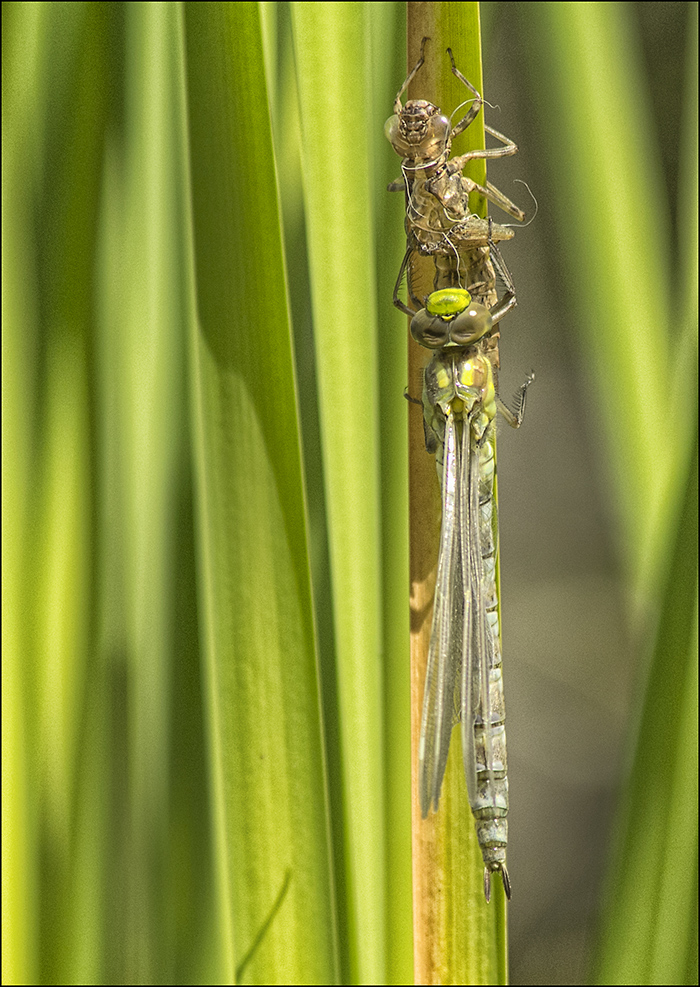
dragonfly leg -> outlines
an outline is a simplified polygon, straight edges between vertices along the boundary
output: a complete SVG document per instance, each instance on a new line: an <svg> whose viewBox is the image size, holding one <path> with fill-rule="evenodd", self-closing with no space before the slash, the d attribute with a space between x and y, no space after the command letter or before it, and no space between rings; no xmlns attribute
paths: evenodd
<svg viewBox="0 0 700 987"><path fill-rule="evenodd" d="M515 289L513 279L499 248L497 246L492 237L492 221L489 217L489 238L488 242L489 250L489 256L495 269L504 285L509 292L515 295Z"/></svg>
<svg viewBox="0 0 700 987"><path fill-rule="evenodd" d="M438 447L440 444L440 438L435 431L435 429L428 423L424 416L423 423L425 448L427 453L433 455L437 452Z"/></svg>
<svg viewBox="0 0 700 987"><path fill-rule="evenodd" d="M491 158L498 158L506 156L510 156L517 153L518 147L514 142L498 131L491 127L485 124L483 129L491 136L502 142L503 146L499 147L482 149L473 149L459 156L451 158L448 165L450 173L459 170L461 171L467 162L474 159Z"/></svg>
<svg viewBox="0 0 700 987"><path fill-rule="evenodd" d="M402 109L401 99L400 98L424 63L424 51L426 43L431 38L423 37L421 44L420 58L405 80L402 86L398 92L394 102L394 114L399 115Z"/></svg>
<svg viewBox="0 0 700 987"><path fill-rule="evenodd" d="M509 425L514 428L519 428L524 418L527 391L529 387L533 382L535 378L534 372L531 371L527 376L516 395L515 399L516 405L514 411L511 411L498 395L496 395L496 403L499 410Z"/></svg>
<svg viewBox="0 0 700 987"><path fill-rule="evenodd" d="M465 116L456 124L451 133L451 138L453 139L469 127L478 114L483 104L483 99L478 91L457 68L451 48L446 48L451 62L452 72L470 91L475 97L474 101Z"/></svg>
<svg viewBox="0 0 700 987"><path fill-rule="evenodd" d="M494 186L491 182L487 181L486 186L482 186L462 175L462 180L465 192L468 193L475 191L480 195L516 219L521 222L525 219L525 213L510 200L507 196Z"/></svg>
<svg viewBox="0 0 700 987"><path fill-rule="evenodd" d="M494 326L513 308L517 305L517 300L514 291L508 289L503 297L490 311Z"/></svg>
<svg viewBox="0 0 700 987"><path fill-rule="evenodd" d="M449 174L461 171L470 160L479 159L499 158L505 156L509 156L517 152L517 145L504 135L485 124L486 132L502 142L504 146L493 148L472 150L460 156L450 159L446 166ZM487 181L485 188L473 183L474 187L483 196L513 217L522 222L525 217L525 213L497 188Z"/></svg>
<svg viewBox="0 0 700 987"><path fill-rule="evenodd" d="M525 217L525 212L518 207L503 193L494 186L487 180L485 197L505 212L512 216L520 222L524 221ZM479 190L480 194L485 194Z"/></svg>
<svg viewBox="0 0 700 987"><path fill-rule="evenodd" d="M411 403L422 407L423 403L421 399L412 397L408 391L408 388L404 388L404 398Z"/></svg>
<svg viewBox="0 0 700 987"><path fill-rule="evenodd" d="M491 238L491 228L492 222L489 217L489 256L494 267L506 289L504 296L490 311L495 326L509 311L517 305L517 299L513 279L500 251Z"/></svg>
<svg viewBox="0 0 700 987"><path fill-rule="evenodd" d="M415 310L410 309L402 300L399 296L399 290L405 274L412 248L410 247L406 250L394 288L393 295L393 304L408 316L412 317L416 314Z"/></svg>

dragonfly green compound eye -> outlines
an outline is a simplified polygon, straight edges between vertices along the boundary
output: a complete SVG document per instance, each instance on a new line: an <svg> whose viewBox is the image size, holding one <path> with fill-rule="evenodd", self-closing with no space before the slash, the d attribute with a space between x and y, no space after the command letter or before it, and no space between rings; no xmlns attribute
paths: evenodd
<svg viewBox="0 0 700 987"><path fill-rule="evenodd" d="M450 325L450 339L452 343L462 346L468 346L482 338L489 333L493 325L493 319L488 309L480 303L472 302L467 308L454 318Z"/></svg>
<svg viewBox="0 0 700 987"><path fill-rule="evenodd" d="M413 338L421 345L429 349L440 349L446 346L450 340L450 323L437 316L431 315L424 307L412 318L410 329Z"/></svg>

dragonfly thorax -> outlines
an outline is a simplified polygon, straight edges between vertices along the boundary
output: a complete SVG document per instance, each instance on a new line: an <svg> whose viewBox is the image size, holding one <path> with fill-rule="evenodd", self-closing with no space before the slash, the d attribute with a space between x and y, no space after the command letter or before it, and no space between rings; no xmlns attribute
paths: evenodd
<svg viewBox="0 0 700 987"><path fill-rule="evenodd" d="M468 416L472 418L475 411L479 412L478 418L472 420L472 428L479 437L495 417L496 409L492 367L487 357L474 349L458 351L444 350L436 354L424 372L424 390L428 405L432 408L439 408L444 417L449 413L461 418Z"/></svg>

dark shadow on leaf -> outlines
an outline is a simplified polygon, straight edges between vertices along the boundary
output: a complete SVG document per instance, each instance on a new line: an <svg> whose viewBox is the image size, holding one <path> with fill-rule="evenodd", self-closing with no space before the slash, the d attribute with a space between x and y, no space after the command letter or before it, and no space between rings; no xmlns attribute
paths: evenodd
<svg viewBox="0 0 700 987"><path fill-rule="evenodd" d="M250 948L236 968L235 975L235 984L241 983L244 971L255 955L281 906L287 893L291 880L292 872L290 868L285 875L282 886L272 907L268 916L262 925Z"/></svg>

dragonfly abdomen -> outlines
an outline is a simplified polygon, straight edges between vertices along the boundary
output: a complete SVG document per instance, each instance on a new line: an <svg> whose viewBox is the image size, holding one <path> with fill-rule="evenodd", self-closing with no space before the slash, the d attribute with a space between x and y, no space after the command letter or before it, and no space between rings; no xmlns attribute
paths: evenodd
<svg viewBox="0 0 700 987"><path fill-rule="evenodd" d="M478 449L479 542L482 574L480 593L486 619L485 633L488 700L486 704L487 717L485 722L483 701L479 704L474 722L474 750L476 774L475 793L469 800L475 820L478 840L487 871L502 870L506 864L508 792L504 699L496 570L498 543L497 509L494 495L495 473L495 454L492 425L483 436Z"/></svg>

